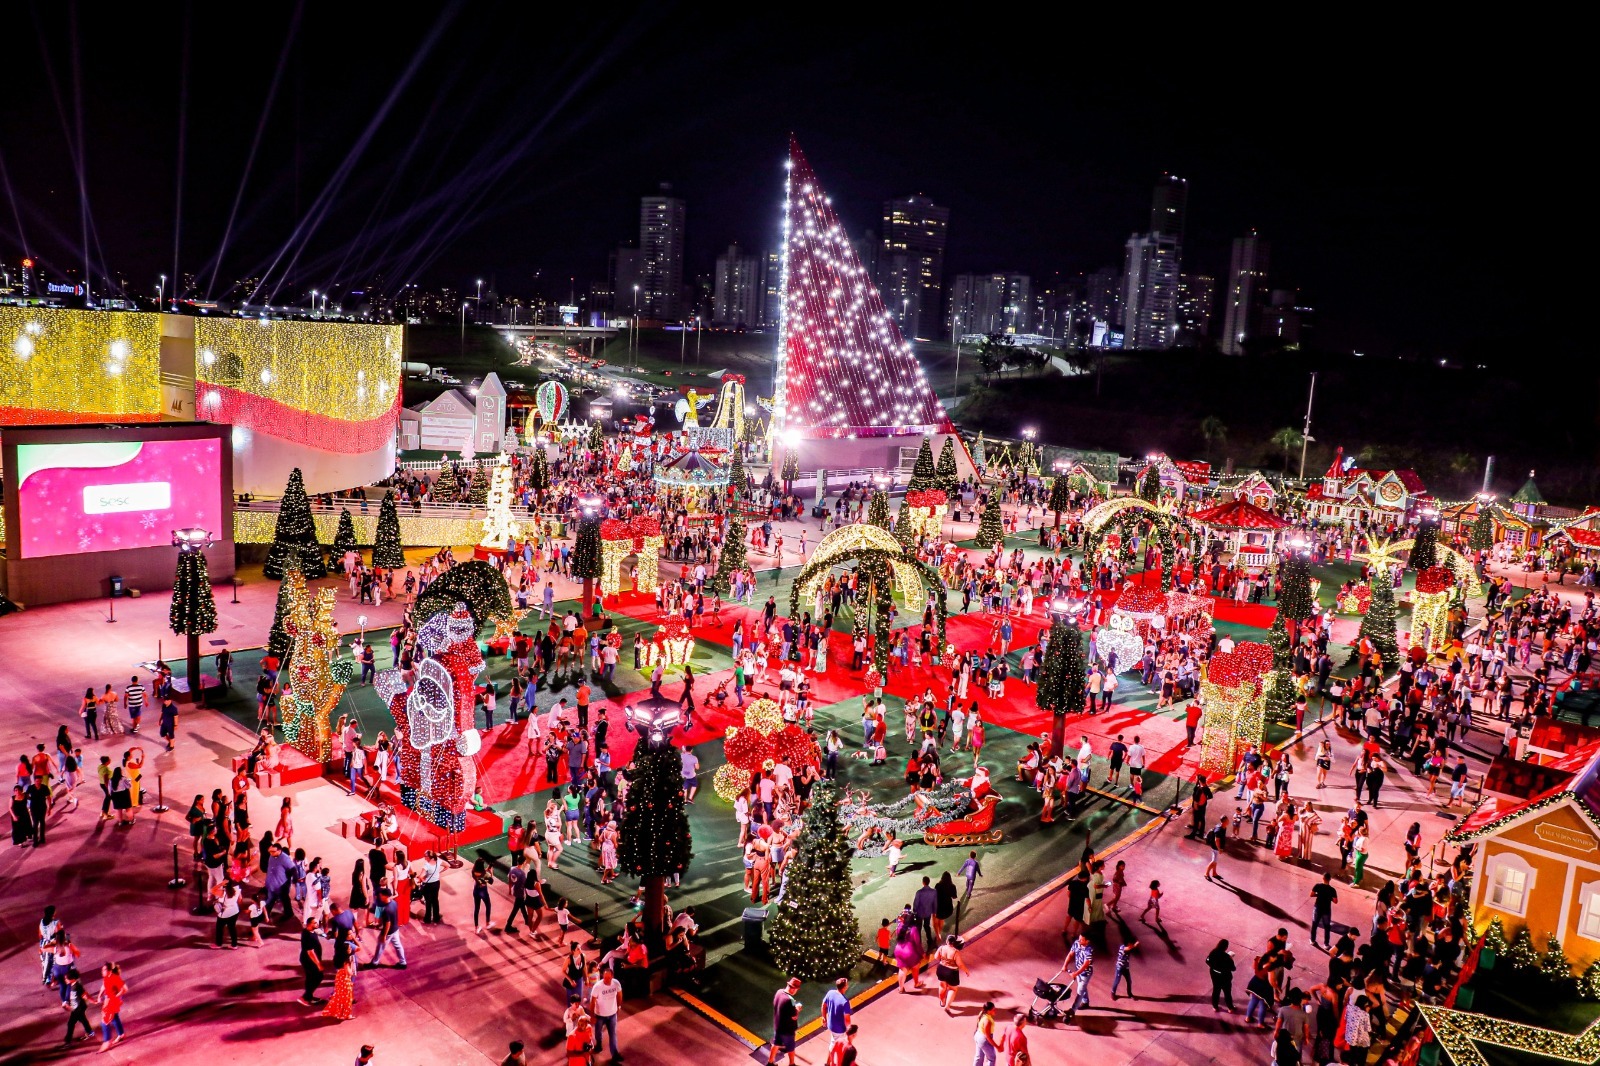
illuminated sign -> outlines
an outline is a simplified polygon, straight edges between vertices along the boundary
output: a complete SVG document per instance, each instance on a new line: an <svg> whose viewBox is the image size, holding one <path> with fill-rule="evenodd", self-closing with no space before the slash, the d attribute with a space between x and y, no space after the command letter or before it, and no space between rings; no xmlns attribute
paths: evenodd
<svg viewBox="0 0 1600 1066"><path fill-rule="evenodd" d="M168 510L171 506L171 488L169 482L143 482L83 487L83 514L105 514L144 511Z"/></svg>

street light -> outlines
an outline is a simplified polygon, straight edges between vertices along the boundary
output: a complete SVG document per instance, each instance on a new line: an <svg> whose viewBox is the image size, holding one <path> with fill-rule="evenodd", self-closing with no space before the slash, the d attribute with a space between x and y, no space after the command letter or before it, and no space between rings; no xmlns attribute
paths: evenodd
<svg viewBox="0 0 1600 1066"><path fill-rule="evenodd" d="M157 309L159 310L163 307L165 283L168 275L162 274L158 286L158 292Z"/></svg>
<svg viewBox="0 0 1600 1066"><path fill-rule="evenodd" d="M214 542L211 534L205 529L198 527L190 527L173 531L171 543L179 548L181 553L192 553L202 551L211 546Z"/></svg>
<svg viewBox="0 0 1600 1066"><path fill-rule="evenodd" d="M213 537L205 528L189 527L172 531L171 543L179 549L177 573L174 583L173 617L175 630L182 628L186 637L186 674L189 698L198 703L204 690L199 641L200 636L194 615L196 597L208 602L212 596L209 587L203 587L202 576L205 570L204 550L213 544Z"/></svg>
<svg viewBox="0 0 1600 1066"><path fill-rule="evenodd" d="M1024 427L1021 431L1023 437L1030 441L1034 440L1037 435L1037 428L1030 426L1028 427Z"/></svg>

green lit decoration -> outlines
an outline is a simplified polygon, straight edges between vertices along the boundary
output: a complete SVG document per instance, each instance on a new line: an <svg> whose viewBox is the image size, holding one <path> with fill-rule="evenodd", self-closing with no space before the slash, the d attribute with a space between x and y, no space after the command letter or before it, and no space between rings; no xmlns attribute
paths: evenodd
<svg viewBox="0 0 1600 1066"><path fill-rule="evenodd" d="M491 563L483 560L471 560L452 567L433 580L418 598L413 609L413 617L426 620L441 612L451 612L457 602L464 602L475 626L479 628L493 621L514 616L506 580Z"/></svg>
<svg viewBox="0 0 1600 1066"><path fill-rule="evenodd" d="M854 888L851 867L852 843L839 816L837 786L826 778L813 786L812 800L787 868L781 901L770 911L768 935L775 962L786 975L812 981L825 981L841 976L849 976L861 953L859 926L852 899Z"/></svg>
<svg viewBox="0 0 1600 1066"><path fill-rule="evenodd" d="M273 543L263 567L263 576L280 580L293 558L308 580L326 576L327 570L313 520L300 469L295 467L291 472L279 508Z"/></svg>
<svg viewBox="0 0 1600 1066"><path fill-rule="evenodd" d="M400 533L400 524L393 492L386 492L381 504L376 528L372 557L373 566L391 570L403 568L406 564Z"/></svg>

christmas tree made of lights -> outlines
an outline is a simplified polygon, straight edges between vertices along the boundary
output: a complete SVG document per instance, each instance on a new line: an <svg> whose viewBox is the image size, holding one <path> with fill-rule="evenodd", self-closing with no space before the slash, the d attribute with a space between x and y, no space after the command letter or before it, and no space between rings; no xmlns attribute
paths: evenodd
<svg viewBox="0 0 1600 1066"><path fill-rule="evenodd" d="M793 137L787 169L782 261L782 294L773 431L805 439L927 434L952 431L951 425L915 357L853 249L825 193Z"/></svg>

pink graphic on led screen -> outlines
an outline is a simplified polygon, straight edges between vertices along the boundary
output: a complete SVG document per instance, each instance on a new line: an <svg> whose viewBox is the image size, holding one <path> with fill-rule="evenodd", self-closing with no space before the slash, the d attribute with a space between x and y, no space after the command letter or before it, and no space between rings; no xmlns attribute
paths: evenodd
<svg viewBox="0 0 1600 1066"><path fill-rule="evenodd" d="M168 545L176 528L199 527L219 536L226 534L221 502L221 442L214 439L20 445L17 449L18 507L21 557L28 558Z"/></svg>

